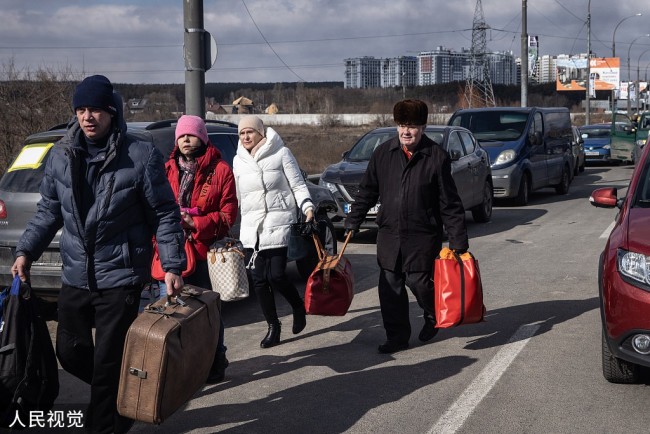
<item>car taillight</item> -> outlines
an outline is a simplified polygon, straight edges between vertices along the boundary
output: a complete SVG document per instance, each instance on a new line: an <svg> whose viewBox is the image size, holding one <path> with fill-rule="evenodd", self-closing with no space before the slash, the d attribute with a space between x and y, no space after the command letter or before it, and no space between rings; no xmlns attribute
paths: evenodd
<svg viewBox="0 0 650 434"><path fill-rule="evenodd" d="M0 202L0 219L6 219L7 217L7 213L5 204L1 199Z"/></svg>

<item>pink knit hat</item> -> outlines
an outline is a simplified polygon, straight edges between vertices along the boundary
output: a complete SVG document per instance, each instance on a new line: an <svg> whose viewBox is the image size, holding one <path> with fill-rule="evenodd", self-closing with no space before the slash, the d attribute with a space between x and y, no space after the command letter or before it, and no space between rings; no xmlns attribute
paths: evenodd
<svg viewBox="0 0 650 434"><path fill-rule="evenodd" d="M191 135L197 137L205 144L209 142L207 131L204 120L198 116L192 115L183 115L178 120L175 132L175 143L178 141L179 137L186 135Z"/></svg>

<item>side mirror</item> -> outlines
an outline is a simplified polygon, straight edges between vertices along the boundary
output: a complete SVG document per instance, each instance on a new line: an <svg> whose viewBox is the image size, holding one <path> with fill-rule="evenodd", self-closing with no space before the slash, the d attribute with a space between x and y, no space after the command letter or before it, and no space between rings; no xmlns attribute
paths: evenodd
<svg viewBox="0 0 650 434"><path fill-rule="evenodd" d="M451 150L449 153L452 161L457 161L461 158L461 154L460 151L456 150Z"/></svg>
<svg viewBox="0 0 650 434"><path fill-rule="evenodd" d="M542 137L542 133L538 131L535 132L529 136L529 139L531 146L537 146L542 144L543 142Z"/></svg>
<svg viewBox="0 0 650 434"><path fill-rule="evenodd" d="M350 151L348 150L346 151L345 151L341 154L341 158L344 159L345 159L347 155L348 155Z"/></svg>
<svg viewBox="0 0 650 434"><path fill-rule="evenodd" d="M602 188L594 190L591 195L589 199L590 202L593 206L603 208L613 208L619 205L617 195L617 188L607 187L609 188Z"/></svg>

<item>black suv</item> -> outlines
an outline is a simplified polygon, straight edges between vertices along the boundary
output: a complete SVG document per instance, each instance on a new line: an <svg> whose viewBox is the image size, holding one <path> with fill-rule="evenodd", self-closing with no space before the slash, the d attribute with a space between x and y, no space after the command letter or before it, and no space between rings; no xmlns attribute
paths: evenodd
<svg viewBox="0 0 650 434"><path fill-rule="evenodd" d="M50 149L66 132L65 125L60 125L50 130L30 135L19 153L0 180L0 285L9 286L12 280L11 267L15 259L15 247L25 228L28 221L35 212L37 203L40 199L39 187L44 171L45 162ZM48 301L55 301L61 285L60 277L62 264L59 248L59 232L50 245L39 259L33 262L31 270L31 283L37 295ZM327 214L336 212L337 204L329 190L305 180L316 207L316 217L322 230L320 236L325 248L331 254L336 254L337 248L333 226ZM151 123L145 122L128 123L128 132L150 139L164 156L169 156L174 146L176 119ZM225 122L207 120L206 124L210 141L221 151L223 159L231 165L236 152L238 141L238 133L236 124ZM306 279L319 261L314 245L310 244L310 249L307 256L296 261L297 268L301 276ZM237 227L234 231L237 237Z"/></svg>

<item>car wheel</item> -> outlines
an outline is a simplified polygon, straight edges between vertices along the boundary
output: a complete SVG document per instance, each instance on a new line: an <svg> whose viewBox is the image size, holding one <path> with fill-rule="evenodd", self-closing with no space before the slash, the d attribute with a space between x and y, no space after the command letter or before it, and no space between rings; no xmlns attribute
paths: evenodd
<svg viewBox="0 0 650 434"><path fill-rule="evenodd" d="M525 172L522 176L517 196L514 199L514 203L520 206L524 206L528 204L530 192L530 185L528 176Z"/></svg>
<svg viewBox="0 0 650 434"><path fill-rule="evenodd" d="M639 367L632 363L620 359L614 356L611 352L608 345L605 334L605 330L603 328L602 335L602 366L603 374L606 380L612 383L629 384L636 383L638 380Z"/></svg>
<svg viewBox="0 0 650 434"><path fill-rule="evenodd" d="M569 190L570 184L570 177L569 170L567 166L564 166L562 174L560 183L555 186L556 193L562 195L567 194Z"/></svg>
<svg viewBox="0 0 650 434"><path fill-rule="evenodd" d="M319 214L316 217L320 231L319 238L324 248L328 255L335 255L337 252L337 240L334 227L329 217L325 214ZM296 261L296 267L301 277L305 280L307 280L319 261L318 253L313 242L309 242L308 251L306 256Z"/></svg>
<svg viewBox="0 0 650 434"><path fill-rule="evenodd" d="M471 209L473 220L478 223L482 223L490 221L492 213L493 203L493 190L491 185L487 180L484 185L482 202L478 205Z"/></svg>

